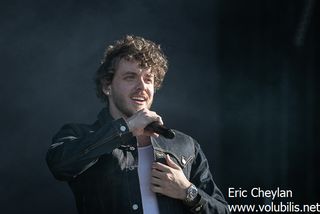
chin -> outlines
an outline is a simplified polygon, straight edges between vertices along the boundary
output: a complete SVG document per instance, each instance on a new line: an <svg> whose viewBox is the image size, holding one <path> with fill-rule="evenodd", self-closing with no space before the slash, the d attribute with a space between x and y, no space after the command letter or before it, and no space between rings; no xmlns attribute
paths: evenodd
<svg viewBox="0 0 320 214"><path fill-rule="evenodd" d="M143 106L140 106L136 108L135 108L134 112L140 111L141 110L147 107Z"/></svg>

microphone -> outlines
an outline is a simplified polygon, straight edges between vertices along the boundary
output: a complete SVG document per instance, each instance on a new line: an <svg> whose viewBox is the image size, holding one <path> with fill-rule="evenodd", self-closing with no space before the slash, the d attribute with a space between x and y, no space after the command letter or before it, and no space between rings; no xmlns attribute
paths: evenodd
<svg viewBox="0 0 320 214"><path fill-rule="evenodd" d="M153 122L149 124L145 127L145 130L150 131L152 131L163 136L164 137L168 139L173 139L175 137L175 133L170 129L166 127L165 126L160 124L160 123L156 121L154 122Z"/></svg>

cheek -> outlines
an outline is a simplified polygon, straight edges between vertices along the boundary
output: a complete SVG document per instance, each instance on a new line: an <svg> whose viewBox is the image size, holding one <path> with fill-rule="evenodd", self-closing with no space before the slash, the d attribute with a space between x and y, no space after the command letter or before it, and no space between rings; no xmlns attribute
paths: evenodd
<svg viewBox="0 0 320 214"><path fill-rule="evenodd" d="M125 95L129 94L130 90L130 88L124 85L120 84L117 85L115 82L114 87L112 87L113 90L116 94L121 95Z"/></svg>
<svg viewBox="0 0 320 214"><path fill-rule="evenodd" d="M150 86L149 91L151 97L153 97L154 93L154 86Z"/></svg>

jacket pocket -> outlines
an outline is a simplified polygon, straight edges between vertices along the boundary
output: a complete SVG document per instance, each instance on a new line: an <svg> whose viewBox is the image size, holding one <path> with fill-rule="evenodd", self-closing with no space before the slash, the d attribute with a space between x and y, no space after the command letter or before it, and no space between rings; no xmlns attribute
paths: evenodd
<svg viewBox="0 0 320 214"><path fill-rule="evenodd" d="M181 154L176 154L172 152L168 151L160 150L154 150L154 152L155 160L164 164L168 164L166 162L166 155L169 154L172 160L183 169L190 163L191 163L194 158L194 156L193 155Z"/></svg>

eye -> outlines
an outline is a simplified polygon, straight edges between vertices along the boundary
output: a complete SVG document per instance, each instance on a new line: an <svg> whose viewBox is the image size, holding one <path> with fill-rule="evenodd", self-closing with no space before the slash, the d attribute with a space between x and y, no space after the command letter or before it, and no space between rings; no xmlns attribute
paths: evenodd
<svg viewBox="0 0 320 214"><path fill-rule="evenodd" d="M146 76L145 75L144 81L149 84L153 83L154 79L154 77L152 75L148 76L150 75Z"/></svg>
<svg viewBox="0 0 320 214"><path fill-rule="evenodd" d="M145 82L148 83L153 83L153 78L145 78Z"/></svg>
<svg viewBox="0 0 320 214"><path fill-rule="evenodd" d="M127 75L123 78L126 80L131 81L129 80L134 80L135 76L133 75Z"/></svg>

